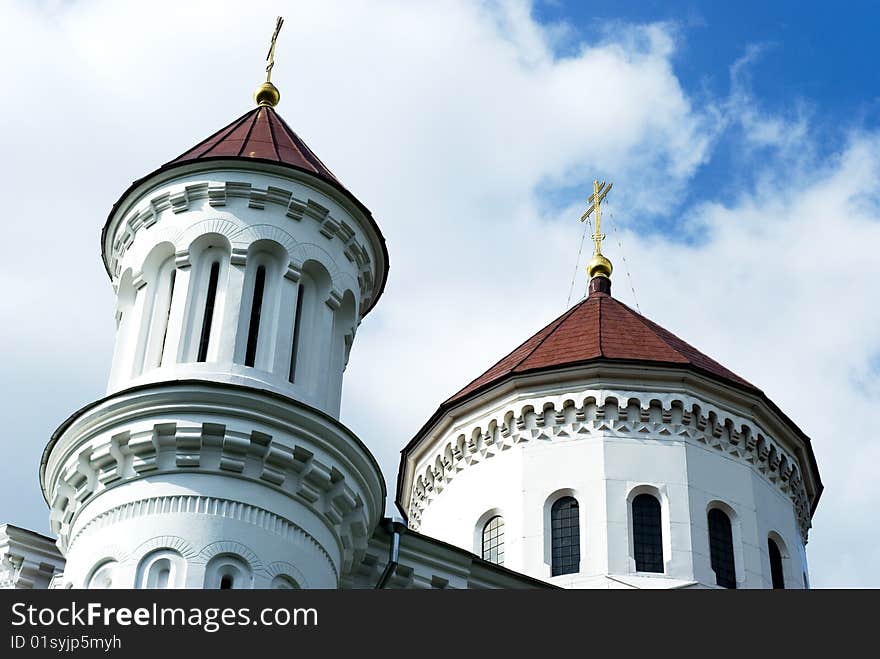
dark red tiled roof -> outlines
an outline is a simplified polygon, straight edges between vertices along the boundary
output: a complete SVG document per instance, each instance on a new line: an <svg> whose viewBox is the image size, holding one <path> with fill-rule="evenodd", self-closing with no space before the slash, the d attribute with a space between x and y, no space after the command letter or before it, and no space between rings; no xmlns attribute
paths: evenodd
<svg viewBox="0 0 880 659"><path fill-rule="evenodd" d="M167 164L170 165L210 158L253 158L281 163L312 173L329 180L338 185L339 181L302 140L270 106L258 106L207 138Z"/></svg>
<svg viewBox="0 0 880 659"><path fill-rule="evenodd" d="M378 225L369 210L354 194L347 189L271 106L257 106L174 159L168 162L149 174L133 182L112 207L101 233L101 242L105 268L111 278L110 266L106 256L108 231L113 218L123 203L140 185L156 176L193 163L239 159L253 160L292 168L318 177L347 197L363 214L378 237L382 263L380 287L364 311L364 315L372 309L383 292L388 273L388 254L386 242Z"/></svg>
<svg viewBox="0 0 880 659"><path fill-rule="evenodd" d="M462 401L479 390L486 389L512 375L569 366L600 359L630 362L647 362L664 365L689 367L743 387L758 391L754 386L687 343L604 292L592 292L588 297L548 325L442 404L443 409Z"/></svg>

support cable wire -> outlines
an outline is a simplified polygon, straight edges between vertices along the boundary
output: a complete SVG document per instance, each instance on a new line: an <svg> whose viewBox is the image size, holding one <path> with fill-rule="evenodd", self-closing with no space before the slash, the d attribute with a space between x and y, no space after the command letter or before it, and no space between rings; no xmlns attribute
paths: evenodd
<svg viewBox="0 0 880 659"><path fill-rule="evenodd" d="M620 234L617 230L613 211L609 206L608 213L611 219L612 230L619 248L622 262L624 266L625 273L632 293L636 308L639 314L642 313L640 309L634 285L623 250L620 238Z"/></svg>
<svg viewBox="0 0 880 659"><path fill-rule="evenodd" d="M588 224L592 232L591 221L587 217L587 221L584 225L584 229L582 235L578 252L577 259L571 282L570 288L566 305L566 309L569 308L575 282L580 265L582 250L588 226Z"/></svg>

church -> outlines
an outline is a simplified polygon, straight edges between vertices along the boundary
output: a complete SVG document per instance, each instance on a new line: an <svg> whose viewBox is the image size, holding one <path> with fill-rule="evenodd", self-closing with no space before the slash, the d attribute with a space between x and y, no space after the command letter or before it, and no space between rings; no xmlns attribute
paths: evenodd
<svg viewBox="0 0 880 659"><path fill-rule="evenodd" d="M389 254L378 221L275 111L281 94L271 82L275 37L266 81L255 93L255 108L129 186L114 204L100 235L103 263L116 295L116 339L106 395L71 414L50 437L38 468L54 539L8 524L0 526L0 588L193 589L809 588L806 548L811 521L823 488L809 438L758 387L612 297L612 264L601 252L601 204L610 186L595 184L589 212L595 221L594 252L588 266L589 294L443 402L402 450L394 498L404 522L384 517L388 495L379 464L355 432L338 421L344 373L358 327L381 298L389 270Z"/></svg>

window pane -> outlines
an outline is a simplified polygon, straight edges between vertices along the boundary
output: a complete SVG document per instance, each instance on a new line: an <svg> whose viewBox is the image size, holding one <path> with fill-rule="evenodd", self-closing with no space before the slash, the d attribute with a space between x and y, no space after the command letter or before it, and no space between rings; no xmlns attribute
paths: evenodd
<svg viewBox="0 0 880 659"><path fill-rule="evenodd" d="M771 571L772 585L773 589L785 589L783 567L781 553L776 542L772 538L768 538L768 547Z"/></svg>
<svg viewBox="0 0 880 659"><path fill-rule="evenodd" d="M736 577L733 552L732 531L730 520L727 514L720 509L714 508L708 512L708 519L711 565L716 577L716 584L726 588L736 588Z"/></svg>
<svg viewBox="0 0 880 659"><path fill-rule="evenodd" d="M579 572L580 547L579 530L579 509L578 502L572 497L563 497L553 504L551 510L551 573L554 576Z"/></svg>
<svg viewBox="0 0 880 659"><path fill-rule="evenodd" d="M649 494L640 494L634 498L632 504L634 557L637 571L663 573L663 560L661 518L661 506L657 498Z"/></svg>
<svg viewBox="0 0 880 659"><path fill-rule="evenodd" d="M482 549L482 558L496 564L503 565L504 559L504 522L502 516L495 516L486 523L483 530Z"/></svg>

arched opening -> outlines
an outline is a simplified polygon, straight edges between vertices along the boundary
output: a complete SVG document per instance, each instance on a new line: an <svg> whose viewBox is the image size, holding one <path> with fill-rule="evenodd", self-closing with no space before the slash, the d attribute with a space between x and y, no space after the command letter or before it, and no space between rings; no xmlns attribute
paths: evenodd
<svg viewBox="0 0 880 659"><path fill-rule="evenodd" d="M716 584L725 588L736 589L736 576L733 543L733 533L730 518L726 512L714 506L708 512L707 517L709 537L711 566L716 576Z"/></svg>
<svg viewBox="0 0 880 659"><path fill-rule="evenodd" d="M271 589L300 589L300 587L296 581L291 577L287 575L282 574L274 577L271 583Z"/></svg>
<svg viewBox="0 0 880 659"><path fill-rule="evenodd" d="M131 270L127 269L120 278L117 290L116 325L116 339L111 372L111 382L116 382L129 378L132 374L134 366L134 353L137 340L138 324L135 318L134 309L138 293L135 287Z"/></svg>
<svg viewBox="0 0 880 659"><path fill-rule="evenodd" d="M301 281L297 287L297 294L296 307L294 321L294 327L291 356L289 371L289 382L295 382L300 340L302 326L303 292L304 288Z"/></svg>
<svg viewBox="0 0 880 659"><path fill-rule="evenodd" d="M504 565L504 522L503 517L499 515L495 515L484 524L482 534L482 558L490 562L500 565Z"/></svg>
<svg viewBox="0 0 880 659"><path fill-rule="evenodd" d="M136 587L142 589L167 589L182 587L186 564L184 558L179 552L169 549L160 549L145 555L138 564L136 576Z"/></svg>
<svg viewBox="0 0 880 659"><path fill-rule="evenodd" d="M269 239L261 239L252 243L247 249L246 266L243 278L233 357L234 361L245 366L272 373L276 372L280 364L276 364L281 314L285 288L288 283L283 276L290 256L281 244ZM284 361L282 368L287 368Z"/></svg>
<svg viewBox="0 0 880 659"><path fill-rule="evenodd" d="M147 588L160 589L165 589L170 586L171 565L169 559L162 559L154 564L151 568L148 580Z"/></svg>
<svg viewBox="0 0 880 659"><path fill-rule="evenodd" d="M167 337L170 321L170 317L174 293L174 289L176 282L176 268L173 268L173 262L171 263L172 268L168 277L168 285L165 304L165 309L162 318L162 329L160 347L158 357L154 366L161 366L165 354L165 350L167 343Z"/></svg>
<svg viewBox="0 0 880 659"><path fill-rule="evenodd" d="M90 589L109 589L114 587L114 583L115 571L117 566L117 562L113 560L106 560L98 564L93 570L86 583L86 587Z"/></svg>
<svg viewBox="0 0 880 659"><path fill-rule="evenodd" d="M224 235L211 233L200 236L189 245L189 259L192 265L185 288L187 292L180 346L176 359L182 362L213 362L226 352L221 344L234 339L224 336L230 331L223 322L224 312L230 280L231 245Z"/></svg>
<svg viewBox="0 0 880 659"><path fill-rule="evenodd" d="M633 536L633 555L636 571L643 572L662 573L664 570L661 507L660 501L653 494L643 493L634 497L631 506L632 510Z"/></svg>
<svg viewBox="0 0 880 659"><path fill-rule="evenodd" d="M264 265L259 265L256 270L254 281L250 314L245 358L245 366L253 367L255 363L260 329L260 321L263 304L263 298L266 276L266 269Z"/></svg>
<svg viewBox="0 0 880 659"><path fill-rule="evenodd" d="M205 589L248 589L252 587L252 572L250 567L241 557L229 554L222 554L212 558L206 567L205 584Z"/></svg>
<svg viewBox="0 0 880 659"><path fill-rule="evenodd" d="M331 283L329 274L324 266L316 261L308 261L303 265L298 288L292 347L289 371L289 382L294 383L312 383L325 380L317 377L318 373L325 374L329 366L330 344L332 334L333 313L326 303L330 293Z"/></svg>
<svg viewBox="0 0 880 659"><path fill-rule="evenodd" d="M138 333L136 358L134 368L134 375L139 375L160 366L164 348L173 293L173 286L176 275L176 270L173 245L168 242L162 242L155 246L146 257L143 264L141 291L143 298L140 308L141 316Z"/></svg>
<svg viewBox="0 0 880 659"><path fill-rule="evenodd" d="M768 537L768 550L771 572L772 589L785 589L785 582L783 564L783 557L778 544L772 537Z"/></svg>
<svg viewBox="0 0 880 659"><path fill-rule="evenodd" d="M330 363L328 375L327 402L327 409L337 412L340 402L343 374L346 367L355 332L357 307L354 294L349 290L345 290L340 305L333 313L332 343L330 347Z"/></svg>
<svg viewBox="0 0 880 659"><path fill-rule="evenodd" d="M220 261L213 261L210 266L208 285L206 293L202 320L198 352L196 361L201 362L206 362L209 348L215 308L217 290L219 279Z"/></svg>
<svg viewBox="0 0 880 659"><path fill-rule="evenodd" d="M573 496L564 496L555 501L551 507L551 575L555 576L579 572L580 555L579 504Z"/></svg>

